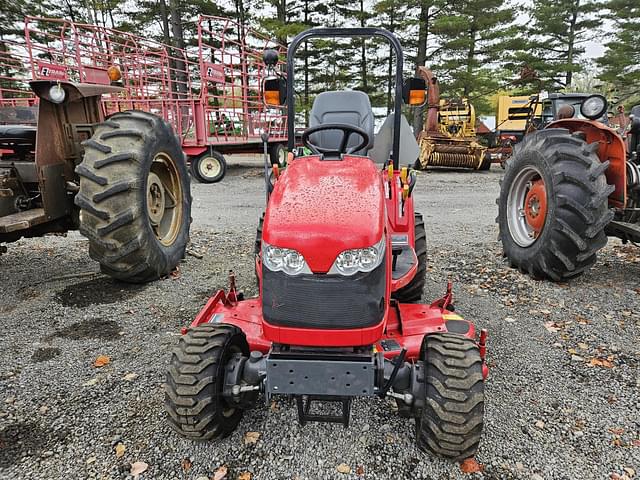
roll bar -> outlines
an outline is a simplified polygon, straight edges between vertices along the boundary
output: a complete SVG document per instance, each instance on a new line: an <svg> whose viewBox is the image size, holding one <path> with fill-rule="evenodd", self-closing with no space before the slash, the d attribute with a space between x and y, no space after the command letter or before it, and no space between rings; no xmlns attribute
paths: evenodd
<svg viewBox="0 0 640 480"><path fill-rule="evenodd" d="M401 45L396 36L387 30L380 28L368 28L314 28L300 33L293 39L288 48L287 55L287 116L288 150L293 151L295 147L295 136L294 73L294 60L296 51L301 43L311 38L334 37L339 38L362 37L382 37L388 40L396 54L395 90L393 136L393 144L391 153L394 169L399 169L400 127L400 117L403 100L402 96L403 90L403 53Z"/></svg>

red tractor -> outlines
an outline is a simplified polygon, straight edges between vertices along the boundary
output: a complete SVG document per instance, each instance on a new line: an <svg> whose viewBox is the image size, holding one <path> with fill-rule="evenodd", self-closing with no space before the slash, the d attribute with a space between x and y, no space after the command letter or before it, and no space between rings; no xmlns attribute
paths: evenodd
<svg viewBox="0 0 640 480"><path fill-rule="evenodd" d="M395 398L401 415L416 418L418 447L456 461L475 455L483 428L486 335L454 312L450 284L445 296L429 305L420 303L426 273L426 243L423 217L414 211L412 194L417 176L402 164L414 164L419 150L406 119L400 114L403 102L414 105L425 102L425 82L417 77L402 82L403 51L395 35L378 28L315 28L297 35L290 44L287 56L287 76L269 78L264 85L265 103L287 103L288 151L294 151L294 59L299 46L313 38L358 37L383 37L395 50L395 112L373 141L373 112L367 94L357 91L331 91L318 94L310 113L310 126L302 134L302 142L313 154L295 158L291 152L285 170L267 170L267 207L258 231L256 265L260 296L246 300L236 289L233 274L229 291L217 291L183 334L170 362L166 382L166 407L171 425L181 435L198 441L227 436L238 426L244 410L255 406L261 394L268 405L273 396L286 395L296 399L299 422L320 421L348 424L353 397ZM313 410L315 402L336 402L341 415L323 415ZM275 67L278 54L267 50L264 63ZM384 158L382 171L373 161Z"/></svg>
<svg viewBox="0 0 640 480"><path fill-rule="evenodd" d="M600 95L590 95L575 105L565 101L554 120L543 129L526 135L521 143L515 146L513 156L507 161L498 201L499 213L497 220L504 253L511 265L535 278L562 281L578 275L595 263L597 251L606 245L608 236L617 236L624 242L640 243L640 105L632 109L631 122L626 141L618 132L598 120L605 120L608 106L605 98Z"/></svg>

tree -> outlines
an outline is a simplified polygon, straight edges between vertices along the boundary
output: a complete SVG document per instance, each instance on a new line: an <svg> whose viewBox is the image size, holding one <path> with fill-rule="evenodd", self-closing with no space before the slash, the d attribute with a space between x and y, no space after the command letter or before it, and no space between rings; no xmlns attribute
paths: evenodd
<svg viewBox="0 0 640 480"><path fill-rule="evenodd" d="M584 52L584 42L593 37L594 31L600 24L598 16L599 5L596 0L534 0L533 5L527 10L532 21L527 33L529 38L529 44L521 58L528 65L536 71L546 87L551 88L558 85L563 87L571 85L574 73L582 71L582 56Z"/></svg>
<svg viewBox="0 0 640 480"><path fill-rule="evenodd" d="M605 54L596 61L602 69L599 78L611 84L620 102L627 103L640 101L640 4L635 0L610 0L607 5L608 13L607 17L613 21L615 28L610 41L606 46Z"/></svg>
<svg viewBox="0 0 640 480"><path fill-rule="evenodd" d="M472 97L473 103L479 113L488 111L490 107L486 96L508 80L501 77L495 73L495 66L501 63L512 49L515 41L514 10L503 0L469 0L450 2L444 11L434 20L433 29L439 44L433 53L437 61L434 70L441 84L441 91L446 96L455 96Z"/></svg>

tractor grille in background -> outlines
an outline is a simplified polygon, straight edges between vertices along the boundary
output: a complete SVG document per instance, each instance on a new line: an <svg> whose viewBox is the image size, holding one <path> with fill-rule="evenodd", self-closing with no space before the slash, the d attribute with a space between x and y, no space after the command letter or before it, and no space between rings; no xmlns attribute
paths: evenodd
<svg viewBox="0 0 640 480"><path fill-rule="evenodd" d="M382 321L385 304L385 260L382 264L372 272L356 274L348 277L339 275L313 274L290 276L280 272L272 272L263 266L263 316L268 323L276 326L321 329L352 329L373 326Z"/></svg>

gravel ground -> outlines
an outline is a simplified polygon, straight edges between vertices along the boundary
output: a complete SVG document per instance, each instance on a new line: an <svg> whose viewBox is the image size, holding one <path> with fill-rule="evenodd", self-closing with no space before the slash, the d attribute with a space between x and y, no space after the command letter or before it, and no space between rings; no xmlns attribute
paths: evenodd
<svg viewBox="0 0 640 480"><path fill-rule="evenodd" d="M162 383L171 348L176 343L179 329L193 318L213 291L226 286L228 269L234 269L247 295L256 295L252 270L254 229L264 201L262 178L258 170L234 169L220 185L194 185L194 218L191 249L204 257L187 256L176 276L144 286L126 286L99 274L87 254L87 242L75 232L67 236L22 240L9 246L9 253L1 256L0 325L0 479L127 478L131 462L142 461L149 465L142 478L206 480L225 464L228 479L452 479L456 478L581 479L633 478L640 475L640 334L640 250L612 240L590 272L567 285L535 282L510 269L501 258L494 221L500 168L487 173L422 173L416 195L417 210L426 213L430 271L424 297L427 301L443 294L447 278L454 280L458 311L490 331L485 431L477 460L484 465L484 474L464 475L457 466L421 453L414 448L414 423L396 415L387 401L372 399L354 401L350 428L321 424L297 425L294 405L282 401L247 412L237 432L219 443L195 443L179 438L164 419ZM110 357L110 364L97 369L92 365L100 354ZM246 432L259 432L258 441L246 443ZM339 473L337 465L348 464L351 473Z"/></svg>

